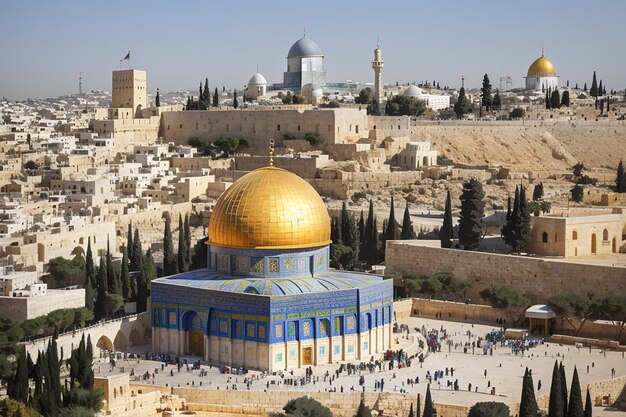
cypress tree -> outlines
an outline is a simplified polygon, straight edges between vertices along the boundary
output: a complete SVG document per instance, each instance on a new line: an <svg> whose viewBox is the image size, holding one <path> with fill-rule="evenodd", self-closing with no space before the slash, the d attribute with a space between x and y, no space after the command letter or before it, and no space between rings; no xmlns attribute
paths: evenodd
<svg viewBox="0 0 626 417"><path fill-rule="evenodd" d="M567 90L565 90L562 95L561 104L561 105L565 107L569 107L570 105L570 100L569 91Z"/></svg>
<svg viewBox="0 0 626 417"><path fill-rule="evenodd" d="M550 102L551 108L557 109L560 108L561 104L561 99L560 94L558 89L555 89L551 94L551 104Z"/></svg>
<svg viewBox="0 0 626 417"><path fill-rule="evenodd" d="M173 275L178 273L177 259L174 255L173 250L173 245L171 231L171 221L168 215L165 220L163 247L164 248L163 263L163 272L164 276L168 276Z"/></svg>
<svg viewBox="0 0 626 417"><path fill-rule="evenodd" d="M365 227L365 257L364 261L369 265L377 264L379 259L378 254L378 237L377 226L373 208L373 201L370 199L368 214Z"/></svg>
<svg viewBox="0 0 626 417"><path fill-rule="evenodd" d="M205 83L203 93L203 99L206 104L207 104L207 108L209 107L210 99L211 99L209 89L208 82L208 78L205 78Z"/></svg>
<svg viewBox="0 0 626 417"><path fill-rule="evenodd" d="M156 107L160 107L160 93L158 88L157 87L157 91L155 99L155 103Z"/></svg>
<svg viewBox="0 0 626 417"><path fill-rule="evenodd" d="M589 92L592 97L598 97L598 87L596 77L596 71L594 71L593 74L592 84L590 89ZM585 85L585 92L586 90L586 83Z"/></svg>
<svg viewBox="0 0 626 417"><path fill-rule="evenodd" d="M359 243L360 241L359 250L359 261L365 261L366 256L365 253L365 244L366 240L365 229L365 224L364 213L361 209L360 217L357 225L359 233Z"/></svg>
<svg viewBox="0 0 626 417"><path fill-rule="evenodd" d="M138 228L134 232L134 237L132 241L132 251L131 249L132 256L129 256L131 262L130 265L130 271L139 271L140 269L143 255L142 247Z"/></svg>
<svg viewBox="0 0 626 417"><path fill-rule="evenodd" d="M110 251L110 246L108 238L107 240L106 266L107 282L107 289L108 293L113 294L117 294L121 293L121 289L116 285L116 280L114 274L112 258Z"/></svg>
<svg viewBox="0 0 626 417"><path fill-rule="evenodd" d="M385 241L390 240L398 240L399 237L398 224L395 217L394 198L392 194L391 199L391 204L389 217L386 225L385 234Z"/></svg>
<svg viewBox="0 0 626 417"><path fill-rule="evenodd" d="M132 222L129 222L128 226L127 235L127 242L126 246L130 264L132 265L133 261L133 255L134 257L133 250L133 237Z"/></svg>
<svg viewBox="0 0 626 417"><path fill-rule="evenodd" d="M520 218L519 241L520 249L526 247L530 241L531 237L531 214L528 207L528 201L526 198L526 190L524 186L520 186Z"/></svg>
<svg viewBox="0 0 626 417"><path fill-rule="evenodd" d="M17 356L17 364L14 376L12 377L11 382L7 387L7 391L10 398L24 403L28 403L29 390L28 367L26 356L26 352L22 349L20 349Z"/></svg>
<svg viewBox="0 0 626 417"><path fill-rule="evenodd" d="M593 407L590 394L589 387L587 387L586 400L585 402L584 417L592 417L593 413Z"/></svg>
<svg viewBox="0 0 626 417"><path fill-rule="evenodd" d="M506 221L509 221L511 217L512 213L512 202L510 194L507 199L507 208Z"/></svg>
<svg viewBox="0 0 626 417"><path fill-rule="evenodd" d="M437 415L436 410L432 401L430 390L430 384L428 384L426 394L423 415L422 413L422 417L437 417Z"/></svg>
<svg viewBox="0 0 626 417"><path fill-rule="evenodd" d="M219 105L219 101L218 90L216 86L213 97L213 107L218 107Z"/></svg>
<svg viewBox="0 0 626 417"><path fill-rule="evenodd" d="M453 224L451 203L451 199L450 190L448 190L447 193L444 214L443 222L442 226L440 230L440 239L442 248L452 248L453 232Z"/></svg>
<svg viewBox="0 0 626 417"><path fill-rule="evenodd" d="M101 255L97 276L97 289L96 298L94 306L94 314L96 319L100 319L105 318L106 314L107 296L108 285L107 282L106 263L105 258Z"/></svg>
<svg viewBox="0 0 626 417"><path fill-rule="evenodd" d="M493 98L492 108L496 110L500 110L501 108L501 104L502 102L501 97L498 90L496 90L496 92Z"/></svg>
<svg viewBox="0 0 626 417"><path fill-rule="evenodd" d="M454 105L454 110L457 118L463 118L464 114L469 113L469 106L464 87L459 90L459 96L456 103ZM389 100L387 103L389 104Z"/></svg>
<svg viewBox="0 0 626 417"><path fill-rule="evenodd" d="M616 186L615 191L618 193L622 193L626 192L626 176L624 172L623 162L621 159L620 161L617 168L616 177Z"/></svg>
<svg viewBox="0 0 626 417"><path fill-rule="evenodd" d="M587 92L587 85L585 82L583 90L586 94Z"/></svg>
<svg viewBox="0 0 626 417"><path fill-rule="evenodd" d="M412 225L412 221L411 220L407 201L405 208L400 236L400 240L409 240L417 238L416 234Z"/></svg>
<svg viewBox="0 0 626 417"><path fill-rule="evenodd" d="M233 108L237 109L238 107L237 93L235 89L233 96Z"/></svg>
<svg viewBox="0 0 626 417"><path fill-rule="evenodd" d="M492 98L491 91L492 86L491 86L489 78L487 74L484 74L484 76L481 91L481 104L483 108L484 106L487 110L491 110L493 100Z"/></svg>
<svg viewBox="0 0 626 417"><path fill-rule="evenodd" d="M52 410L59 411L62 404L62 389L60 379L60 362L58 356L56 337L53 337L48 345L48 349L46 354L48 363L50 380L45 382L48 386L50 395L50 401L52 405Z"/></svg>
<svg viewBox="0 0 626 417"><path fill-rule="evenodd" d="M94 310L94 292L93 287L91 283L91 279L87 278L86 280L85 291L85 307L89 310L93 312Z"/></svg>
<svg viewBox="0 0 626 417"><path fill-rule="evenodd" d="M526 367L525 374L523 380L519 417L537 417L538 407L536 401L534 390L534 385L531 371Z"/></svg>
<svg viewBox="0 0 626 417"><path fill-rule="evenodd" d="M348 246L352 246L352 242L350 240L350 216L347 210L346 202L345 201L342 203L342 207L340 217L340 225L339 223L341 234L340 232L341 239L344 245Z"/></svg>
<svg viewBox="0 0 626 417"><path fill-rule="evenodd" d="M332 217L331 220L331 239L332 243L336 245L339 244L343 244L342 238L341 227L341 223L336 217Z"/></svg>
<svg viewBox="0 0 626 417"><path fill-rule="evenodd" d="M413 403L411 401L410 405L410 409L408 415L408 417L414 417Z"/></svg>
<svg viewBox="0 0 626 417"><path fill-rule="evenodd" d="M463 190L460 198L461 202L461 209L459 219L459 243L467 250L475 250L478 246L482 236L484 220L484 204L483 200L484 196L484 192L481 183L477 180L473 178L463 184Z"/></svg>
<svg viewBox="0 0 626 417"><path fill-rule="evenodd" d="M555 362L552 375L552 380L551 385L549 402L548 417L563 417L565 404L564 406L562 395L561 381L559 369L557 360Z"/></svg>
<svg viewBox="0 0 626 417"><path fill-rule="evenodd" d="M364 401L363 396L362 396L358 407L356 412L355 417L371 417L371 412L370 408L365 405Z"/></svg>
<svg viewBox="0 0 626 417"><path fill-rule="evenodd" d="M545 102L546 109L551 109L551 99L550 92L548 91L546 91Z"/></svg>
<svg viewBox="0 0 626 417"><path fill-rule="evenodd" d="M181 214L179 214L178 233L178 244L177 261L178 267L180 272L185 272L189 269L188 260L188 254L186 248L184 228L184 225Z"/></svg>
<svg viewBox="0 0 626 417"><path fill-rule="evenodd" d="M187 261L188 269L190 269L193 264L193 253L191 245L191 237L190 224L189 215L186 213L184 221L184 237L187 256Z"/></svg>
<svg viewBox="0 0 626 417"><path fill-rule="evenodd" d="M96 278L95 268L93 259L93 255L91 247L91 237L88 238L88 243L85 262L85 271L86 281L91 282L92 289L97 285Z"/></svg>
<svg viewBox="0 0 626 417"><path fill-rule="evenodd" d="M572 379L572 383L570 391L570 395L568 407L568 417L583 417L583 410L581 390L576 366L575 365Z"/></svg>
<svg viewBox="0 0 626 417"><path fill-rule="evenodd" d="M129 271L129 267L128 252L126 247L123 248L123 253L121 269L122 293L125 301L130 301L132 293L130 275Z"/></svg>
<svg viewBox="0 0 626 417"><path fill-rule="evenodd" d="M568 397L566 377L565 370L563 365L561 361L559 366L559 370L561 383L561 389L562 403L564 404L563 409L563 417L567 417L568 413L567 407L568 403Z"/></svg>
<svg viewBox="0 0 626 417"><path fill-rule="evenodd" d="M604 95L603 82L601 79L599 84L598 91L598 96L602 96Z"/></svg>

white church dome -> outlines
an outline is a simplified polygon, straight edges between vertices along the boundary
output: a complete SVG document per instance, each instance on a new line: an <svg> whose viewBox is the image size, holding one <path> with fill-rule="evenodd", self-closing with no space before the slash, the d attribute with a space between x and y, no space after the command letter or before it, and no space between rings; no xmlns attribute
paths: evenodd
<svg viewBox="0 0 626 417"><path fill-rule="evenodd" d="M267 81L263 75L259 73L256 73L249 81L248 85L267 85Z"/></svg>
<svg viewBox="0 0 626 417"><path fill-rule="evenodd" d="M415 85L410 85L404 92L403 96L414 97L422 97L423 95L422 90L418 87Z"/></svg>

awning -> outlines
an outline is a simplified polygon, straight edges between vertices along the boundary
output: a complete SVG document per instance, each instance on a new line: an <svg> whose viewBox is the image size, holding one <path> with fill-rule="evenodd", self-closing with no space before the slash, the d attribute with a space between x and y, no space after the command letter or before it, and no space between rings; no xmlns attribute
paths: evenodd
<svg viewBox="0 0 626 417"><path fill-rule="evenodd" d="M556 317L556 313L547 305L543 304L537 304L539 305L534 305L528 308L525 313L525 317L527 318L544 319L548 319Z"/></svg>

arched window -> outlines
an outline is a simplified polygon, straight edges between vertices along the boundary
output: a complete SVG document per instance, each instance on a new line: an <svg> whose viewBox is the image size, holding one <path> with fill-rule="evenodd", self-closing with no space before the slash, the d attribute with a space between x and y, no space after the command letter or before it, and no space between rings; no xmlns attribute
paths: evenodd
<svg viewBox="0 0 626 417"><path fill-rule="evenodd" d="M608 241L609 239L609 234L607 229L604 229L603 232L603 241Z"/></svg>
<svg viewBox="0 0 626 417"><path fill-rule="evenodd" d="M577 240L578 238L578 234L576 230L575 229L572 233L572 240Z"/></svg>
<svg viewBox="0 0 626 417"><path fill-rule="evenodd" d="M544 243L548 243L548 234L547 232L543 232L542 237L542 242Z"/></svg>

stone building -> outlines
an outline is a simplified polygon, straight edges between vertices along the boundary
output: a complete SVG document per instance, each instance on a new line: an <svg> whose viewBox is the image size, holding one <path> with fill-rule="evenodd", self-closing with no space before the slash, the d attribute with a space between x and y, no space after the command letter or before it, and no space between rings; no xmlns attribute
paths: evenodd
<svg viewBox="0 0 626 417"><path fill-rule="evenodd" d="M618 253L622 244L622 216L618 214L605 214L574 217L553 217L549 216L533 217L532 222L531 242L528 248L529 252L540 255L570 257Z"/></svg>
<svg viewBox="0 0 626 417"><path fill-rule="evenodd" d="M425 142L410 142L406 143L406 147L392 158L392 164L399 167L403 170L417 170L424 167L437 166L437 150L431 148L430 142L423 141Z"/></svg>
<svg viewBox="0 0 626 417"><path fill-rule="evenodd" d="M282 169L271 166L257 169L240 178L221 196L213 210L209 224L208 268L153 280L151 286L151 312L153 352L201 357L209 363L273 371L352 360L364 361L391 348L391 333L393 290L391 281L379 276L329 269L330 220L325 205L315 190L300 177Z"/></svg>
<svg viewBox="0 0 626 417"><path fill-rule="evenodd" d="M254 100L259 98L265 96L267 89L267 81L263 75L257 72L249 81L246 87L244 92L246 99Z"/></svg>

